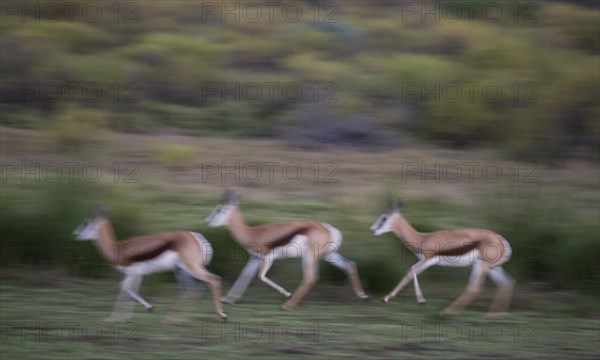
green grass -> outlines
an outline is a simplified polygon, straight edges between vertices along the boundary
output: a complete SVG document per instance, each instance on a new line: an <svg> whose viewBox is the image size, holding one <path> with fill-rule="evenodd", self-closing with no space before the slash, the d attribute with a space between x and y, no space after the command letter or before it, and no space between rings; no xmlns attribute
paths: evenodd
<svg viewBox="0 0 600 360"><path fill-rule="evenodd" d="M460 316L446 317L437 314L451 300L438 290L425 291L430 301L425 305L417 305L410 288L388 305L374 300L363 302L353 297L348 286L340 287L318 284L298 308L288 313L279 309L283 299L275 292L261 284L253 283L239 304L224 306L231 318L225 323L220 321L212 311L211 299L206 292L185 312L177 312L187 318L181 323L170 323L167 314L173 310L178 291L173 283L151 288L143 287L141 293L156 305L154 313L146 313L136 304L136 313L129 323L118 325L103 322L116 298L117 280L84 280L46 275L26 283L4 280L1 287L0 304L2 328L1 353L3 358L112 359L126 357L131 359L200 358L239 359L244 357L269 358L331 358L472 359L486 357L509 359L578 359L597 358L599 354L598 333L599 319L578 318L561 311L547 313L525 306L519 299L526 293L518 288L513 312L504 318L493 320L484 319L484 310L489 304L490 291ZM545 301L565 310L560 295L551 293L545 296Z"/></svg>

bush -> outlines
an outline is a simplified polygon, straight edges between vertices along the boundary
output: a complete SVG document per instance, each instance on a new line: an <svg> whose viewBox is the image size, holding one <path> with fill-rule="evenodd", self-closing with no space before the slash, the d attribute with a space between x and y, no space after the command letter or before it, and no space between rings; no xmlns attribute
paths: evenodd
<svg viewBox="0 0 600 360"><path fill-rule="evenodd" d="M414 125L418 132L424 137L438 141L443 145L460 148L476 144L487 142L494 139L495 131L497 126L502 124L495 115L480 102L471 102L465 97L454 103L446 103L434 102L427 104L424 111Z"/></svg>
<svg viewBox="0 0 600 360"><path fill-rule="evenodd" d="M558 26L569 36L571 43L574 47L586 52L597 55L600 51L600 35L598 29L598 22L597 9L590 11L574 5L565 3L552 4L545 8L542 15L543 15L546 23L551 26Z"/></svg>
<svg viewBox="0 0 600 360"><path fill-rule="evenodd" d="M141 210L130 202L125 192L121 192L116 189L96 184L92 185L79 181L72 182L44 183L36 186L34 201L28 201L22 198L15 189L4 187L0 198L0 218L2 245L2 267L20 265L30 266L39 269L57 268L63 269L72 274L97 277L106 274L109 266L105 259L99 254L94 245L88 242L74 240L71 233L84 219L94 204L103 203L108 205L111 210L110 217L114 225L117 236L121 238L140 233L139 218Z"/></svg>
<svg viewBox="0 0 600 360"><path fill-rule="evenodd" d="M181 169L191 164L197 156L197 150L194 146L186 144L167 144L161 146L158 150L156 155L157 161L168 168Z"/></svg>
<svg viewBox="0 0 600 360"><path fill-rule="evenodd" d="M597 259L599 245L600 225L590 219L576 217L573 211L561 205L569 198L568 194L548 194L537 189L532 185L515 194L515 189L509 188L484 196L480 202L484 208L480 211L487 218L487 227L496 231L506 238L513 248L513 255L505 267L515 270L518 277L546 281L559 286L584 289L588 291L597 291L600 270Z"/></svg>
<svg viewBox="0 0 600 360"><path fill-rule="evenodd" d="M382 148L390 146L394 143L391 136L382 129L377 126L377 120L367 115L356 115L344 117L327 108L302 108L297 113L291 116L286 125L282 127L281 132L283 137L299 145L307 147L311 147L328 145L349 147Z"/></svg>
<svg viewBox="0 0 600 360"><path fill-rule="evenodd" d="M49 125L46 119L47 115L40 110L17 105L3 105L0 111L0 124L4 126L10 126L29 129L43 130L48 129Z"/></svg>
<svg viewBox="0 0 600 360"><path fill-rule="evenodd" d="M150 112L131 112L123 113L115 109L111 115L110 122L110 127L118 131L137 133L154 133L159 127L159 118Z"/></svg>
<svg viewBox="0 0 600 360"><path fill-rule="evenodd" d="M108 116L104 111L88 108L78 107L73 105L67 107L62 111L56 115L49 136L52 143L61 150L74 151L100 143L105 135L105 126L108 120Z"/></svg>

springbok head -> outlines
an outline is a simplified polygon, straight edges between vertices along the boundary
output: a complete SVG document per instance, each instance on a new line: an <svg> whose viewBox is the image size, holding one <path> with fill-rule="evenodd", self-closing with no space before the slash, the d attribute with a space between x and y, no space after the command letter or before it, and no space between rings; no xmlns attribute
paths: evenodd
<svg viewBox="0 0 600 360"><path fill-rule="evenodd" d="M402 198L398 197L393 207L391 197L388 196L386 208L382 215L378 218L370 228L373 235L380 235L387 232L392 231L392 224L395 217L399 216L399 210L403 205Z"/></svg>
<svg viewBox="0 0 600 360"><path fill-rule="evenodd" d="M215 227L224 226L228 224L229 220L232 210L236 208L239 202L239 196L235 194L232 190L226 189L224 193L224 197L223 202L216 207L212 212L205 220L208 227Z"/></svg>
<svg viewBox="0 0 600 360"><path fill-rule="evenodd" d="M101 220L107 217L108 213L108 208L104 206L97 206L89 217L85 218L84 220L72 233L76 240L86 241L97 240L98 238L98 232Z"/></svg>

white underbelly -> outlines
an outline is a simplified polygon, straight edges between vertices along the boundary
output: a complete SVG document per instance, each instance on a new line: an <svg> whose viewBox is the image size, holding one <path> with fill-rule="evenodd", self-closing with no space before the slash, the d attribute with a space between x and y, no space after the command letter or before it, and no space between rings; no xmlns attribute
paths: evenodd
<svg viewBox="0 0 600 360"><path fill-rule="evenodd" d="M116 266L117 270L126 273L134 273L142 275L158 272L169 271L173 270L178 267L185 268L178 253L171 250L166 250L157 257L143 261L134 263L128 266ZM213 251L211 244L200 234L191 232L199 244L202 249L202 262L204 265L208 265L212 259Z"/></svg>
<svg viewBox="0 0 600 360"><path fill-rule="evenodd" d="M479 250L472 250L467 253L462 255L452 256L442 256L439 258L438 265L442 266L457 267L461 267L470 266L475 260L479 258Z"/></svg>
<svg viewBox="0 0 600 360"><path fill-rule="evenodd" d="M309 254L306 252L310 251L307 245L307 237L304 235L295 235L290 242L285 245L275 248L272 251L273 255L275 259L293 259L301 257L304 254Z"/></svg>
<svg viewBox="0 0 600 360"><path fill-rule="evenodd" d="M175 251L167 250L156 257L145 261L139 262L134 263L128 266L117 266L117 269L122 272L128 273L147 274L158 272L167 271L175 269L179 263L179 256Z"/></svg>

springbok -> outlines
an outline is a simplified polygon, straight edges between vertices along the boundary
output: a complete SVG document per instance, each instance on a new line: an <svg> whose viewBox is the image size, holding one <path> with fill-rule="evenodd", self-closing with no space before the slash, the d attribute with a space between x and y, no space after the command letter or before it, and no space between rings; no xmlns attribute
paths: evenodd
<svg viewBox="0 0 600 360"><path fill-rule="evenodd" d="M210 261L212 257L212 248L209 242L200 234L187 231L179 231L165 232L145 236L133 237L123 241L116 241L111 223L107 216L108 210L103 207L98 207L92 217L86 219L73 233L77 240L93 240L99 251L109 262L125 275L124 279L121 283L121 290L111 316L105 320L110 321L123 321L131 317L131 311L123 311L127 298L130 297L142 304L146 310L151 311L154 307L140 296L138 292L143 276L152 273L176 270L177 279L181 282L192 277L206 282L210 285L213 297L215 310L221 319L226 320L227 316L223 311L220 301L221 289L221 282L220 277L209 272L205 267Z"/></svg>
<svg viewBox="0 0 600 360"><path fill-rule="evenodd" d="M460 229L422 233L417 232L398 210L402 207L402 201L399 197L394 208L386 210L375 222L370 229L375 236L391 231L420 259L409 271L392 291L382 299L386 303L394 297L412 280L414 281L415 293L418 303L426 302L416 276L433 265L456 267L474 266L467 287L456 300L443 310L444 314L456 314L469 304L481 290L487 273L494 282L498 289L490 309L490 314L501 314L507 311L515 281L502 269L502 265L510 259L511 253L511 248L508 242L500 235L492 231L481 229Z"/></svg>
<svg viewBox="0 0 600 360"><path fill-rule="evenodd" d="M316 221L300 220L269 224L253 227L246 225L244 218L238 207L239 198L232 191L226 190L224 202L216 207L205 221L209 227L226 226L236 241L250 253L252 257L236 283L239 287L235 290L236 298L230 300L236 301L241 295L252 278L259 272L259 278L267 284L289 299L283 304L282 309L290 310L296 306L318 280L318 263L322 259L343 270L349 278L354 291L359 298L364 299L369 298L362 288L355 263L346 259L337 252L343 239L340 231L328 224ZM297 258L302 257L303 271L303 280L293 294L271 280L266 276L274 261L281 258Z"/></svg>

